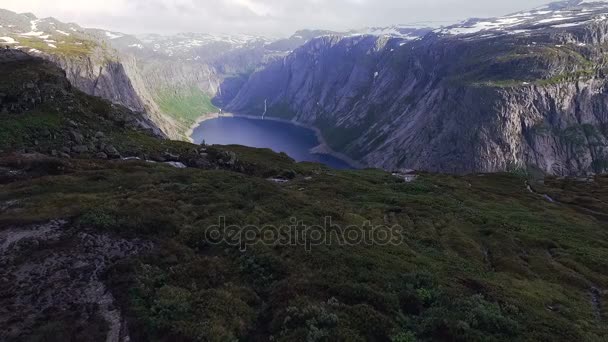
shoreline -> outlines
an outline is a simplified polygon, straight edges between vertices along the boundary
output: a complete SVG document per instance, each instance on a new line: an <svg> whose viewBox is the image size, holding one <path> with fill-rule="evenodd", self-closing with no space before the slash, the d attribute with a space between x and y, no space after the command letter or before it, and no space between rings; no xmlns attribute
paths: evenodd
<svg viewBox="0 0 608 342"><path fill-rule="evenodd" d="M226 117L235 117L259 120L267 120L291 124L311 130L315 133L319 145L309 150L313 154L320 154L329 155L346 163L351 167L357 169L364 169L366 166L342 153L334 151L327 143L320 130L316 127L295 121L271 117L267 117L263 118L260 116L241 114L227 113L223 113L220 117L219 113L209 113L201 116L192 124L186 134L189 141L193 143L192 135L197 127L202 123L209 120Z"/></svg>
<svg viewBox="0 0 608 342"><path fill-rule="evenodd" d="M217 118L219 118L219 113L208 113L198 117L185 133L185 134L187 138L190 143L194 143L194 141L191 136L194 132L194 131L202 122Z"/></svg>

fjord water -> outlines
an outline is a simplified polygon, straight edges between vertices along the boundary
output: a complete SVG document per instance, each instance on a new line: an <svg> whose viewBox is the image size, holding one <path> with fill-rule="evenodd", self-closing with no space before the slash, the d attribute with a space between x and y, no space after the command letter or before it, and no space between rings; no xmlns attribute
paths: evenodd
<svg viewBox="0 0 608 342"><path fill-rule="evenodd" d="M228 145L233 144L259 148L269 148L277 152L284 152L297 161L306 161L322 163L337 169L348 169L352 168L348 163L331 155L310 153L310 150L320 144L314 131L310 129L285 122L238 117L220 117L202 122L193 132L191 136L195 143L200 144L203 140L207 144Z"/></svg>

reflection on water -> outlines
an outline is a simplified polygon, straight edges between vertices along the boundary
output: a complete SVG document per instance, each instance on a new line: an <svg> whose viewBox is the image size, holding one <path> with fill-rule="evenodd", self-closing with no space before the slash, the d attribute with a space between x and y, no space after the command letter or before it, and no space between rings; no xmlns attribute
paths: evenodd
<svg viewBox="0 0 608 342"><path fill-rule="evenodd" d="M206 144L215 144L224 145L235 144L260 148L269 148L277 152L284 152L297 161L304 161L319 162L338 169L347 169L351 167L348 163L330 155L313 154L309 151L319 144L315 132L309 129L284 122L237 117L221 117L202 122L193 132L192 137L195 143L199 144L204 140Z"/></svg>

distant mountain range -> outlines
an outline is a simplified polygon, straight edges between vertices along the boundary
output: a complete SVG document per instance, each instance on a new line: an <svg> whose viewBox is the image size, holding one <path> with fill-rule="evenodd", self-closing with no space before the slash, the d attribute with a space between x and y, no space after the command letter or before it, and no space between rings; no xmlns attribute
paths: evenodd
<svg viewBox="0 0 608 342"><path fill-rule="evenodd" d="M245 35L219 35L188 33L166 36L151 34L138 36L62 23L52 18L38 19L34 15L0 11L0 43L52 60L64 68L71 82L86 93L100 96L146 114L169 138L180 139L201 114L223 109L255 115L262 112L261 107L266 100L271 114L320 127L333 148L370 166L456 172L497 171L515 168L534 169L553 174L585 174L605 171L608 166L603 112L604 56L608 3L600 1L569 0L496 18L467 20L459 24L435 28L402 25L337 32L305 29L288 38L276 39Z"/></svg>
<svg viewBox="0 0 608 342"><path fill-rule="evenodd" d="M297 48L318 37L329 35L335 35L344 37L368 34L397 36L412 39L428 33L430 29L412 28L396 26L388 28L374 28L341 32L321 30L302 30L287 38L275 39L249 35L218 35L199 33L183 33L166 36L156 34L132 35L108 30L85 28L73 23L63 23L53 18L38 18L31 13L20 14L0 9L0 43L59 63L66 71L70 80L81 89L91 95L98 95L137 111L146 112L170 138L185 139L184 133L197 117L206 112L217 110L214 105L227 105L251 73L272 61L286 56Z"/></svg>

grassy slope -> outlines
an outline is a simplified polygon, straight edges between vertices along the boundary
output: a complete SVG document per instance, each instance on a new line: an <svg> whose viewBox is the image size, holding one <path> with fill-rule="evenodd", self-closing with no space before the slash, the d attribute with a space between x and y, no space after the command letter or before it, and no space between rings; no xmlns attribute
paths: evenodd
<svg viewBox="0 0 608 342"><path fill-rule="evenodd" d="M470 49L457 60L452 66L451 75L448 79L457 84L466 84L476 86L499 87L517 87L533 84L543 86L588 79L604 71L605 58L600 48L599 53L590 47L583 47L572 44L557 45L553 42L548 42L524 46L521 42L515 43L510 39L518 39L510 37L502 37L497 40L488 40L488 45L477 41L474 49Z"/></svg>
<svg viewBox="0 0 608 342"><path fill-rule="evenodd" d="M75 38L71 36L67 37L64 36L52 37L58 40L54 44L57 48L52 48L43 40L37 37L23 37L19 36L14 39L18 40L20 45L39 50L50 54L69 57L77 57L90 56L95 49L101 45L91 40ZM104 50L108 48L103 45Z"/></svg>
<svg viewBox="0 0 608 342"><path fill-rule="evenodd" d="M212 340L268 338L269 334L282 341L298 339L379 340L404 338L460 340L601 340L608 332L592 303L591 288L608 288L606 271L608 252L606 224L577 207L605 200L606 191L578 195L588 198L576 205L553 204L525 190L524 180L513 175L458 176L424 175L409 185L381 171L331 171L312 164L290 165L300 176L286 185L277 185L257 177L224 171L180 170L138 162L71 161L63 167L65 174L47 176L0 186L0 202L17 198L20 205L0 215L0 226L66 217L84 226L132 236L146 236L158 241L155 253L116 267L109 278L130 317L135 335L142 339L175 339ZM288 224L290 216L302 219L307 225L320 224L326 215L342 226L370 220L376 224L399 224L405 229L405 243L395 246L318 246L308 253L301 247L255 245L241 253L236 246L209 244L203 229L217 223L218 216L226 216L229 224ZM237 154L246 161L273 157L271 152L236 148ZM599 176L590 187L605 189L608 179ZM564 194L563 183L555 181L546 188Z"/></svg>
<svg viewBox="0 0 608 342"><path fill-rule="evenodd" d="M180 125L180 131L185 132L195 122L197 118L204 114L216 112L218 110L211 102L211 98L206 94L194 87L189 88L177 89L169 88L159 91L156 97L156 100L161 110L166 114L177 120Z"/></svg>

